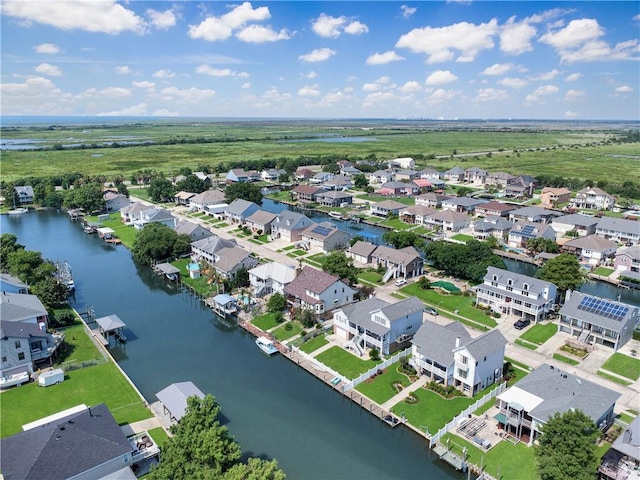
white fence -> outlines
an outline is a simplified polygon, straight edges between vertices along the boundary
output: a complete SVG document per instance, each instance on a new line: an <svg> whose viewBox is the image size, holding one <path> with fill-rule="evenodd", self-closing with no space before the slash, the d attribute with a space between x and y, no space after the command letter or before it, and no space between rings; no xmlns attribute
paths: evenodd
<svg viewBox="0 0 640 480"><path fill-rule="evenodd" d="M433 448L434 444L445 434L458 425L461 419L466 418L473 412L493 399L507 388L506 382L504 382L488 393L455 417L431 437L429 447Z"/></svg>
<svg viewBox="0 0 640 480"><path fill-rule="evenodd" d="M346 392L352 389L360 383L368 379L380 370L382 370L387 367L404 357L408 357L411 353L411 349L406 349L389 358L380 364L379 364L372 368L368 371L360 375L346 384L342 388L343 392Z"/></svg>

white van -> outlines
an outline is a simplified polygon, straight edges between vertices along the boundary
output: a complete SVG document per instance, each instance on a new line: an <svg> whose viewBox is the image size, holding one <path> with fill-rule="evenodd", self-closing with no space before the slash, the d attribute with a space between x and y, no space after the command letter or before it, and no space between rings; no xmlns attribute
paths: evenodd
<svg viewBox="0 0 640 480"><path fill-rule="evenodd" d="M402 278L396 280L395 285L399 287L405 285L407 283L406 279Z"/></svg>

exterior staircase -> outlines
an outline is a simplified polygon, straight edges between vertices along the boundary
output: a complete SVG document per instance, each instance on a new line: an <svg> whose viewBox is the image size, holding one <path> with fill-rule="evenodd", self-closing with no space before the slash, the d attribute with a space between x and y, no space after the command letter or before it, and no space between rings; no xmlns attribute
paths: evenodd
<svg viewBox="0 0 640 480"><path fill-rule="evenodd" d="M364 353L364 351L360 344L363 341L364 335L362 332L354 337L349 341L345 344L345 348L350 348L356 352L361 357Z"/></svg>
<svg viewBox="0 0 640 480"><path fill-rule="evenodd" d="M398 270L394 267L389 267L382 279L382 283L386 283L396 272Z"/></svg>
<svg viewBox="0 0 640 480"><path fill-rule="evenodd" d="M578 338L578 342L584 344L588 343L588 339L590 335L590 331L588 330L583 330Z"/></svg>

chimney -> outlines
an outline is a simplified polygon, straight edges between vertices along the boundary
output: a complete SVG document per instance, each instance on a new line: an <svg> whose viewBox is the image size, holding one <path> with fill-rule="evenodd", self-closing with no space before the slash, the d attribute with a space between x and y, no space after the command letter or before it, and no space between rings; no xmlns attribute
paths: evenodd
<svg viewBox="0 0 640 480"><path fill-rule="evenodd" d="M455 346L455 348L459 348L460 346L460 337L458 337L460 336L456 337Z"/></svg>

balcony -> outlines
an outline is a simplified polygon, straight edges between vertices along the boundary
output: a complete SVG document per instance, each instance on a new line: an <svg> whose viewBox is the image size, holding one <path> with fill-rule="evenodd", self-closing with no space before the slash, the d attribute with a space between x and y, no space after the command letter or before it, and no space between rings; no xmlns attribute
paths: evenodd
<svg viewBox="0 0 640 480"><path fill-rule="evenodd" d="M63 343L65 338L65 333L56 334L58 333L52 335L53 339L53 345L45 349L34 348L30 350L31 356L31 360L34 362L47 359L51 357Z"/></svg>
<svg viewBox="0 0 640 480"><path fill-rule="evenodd" d="M159 454L160 450L146 430L145 431L128 438L129 442L133 450L132 459L134 464L143 460Z"/></svg>

